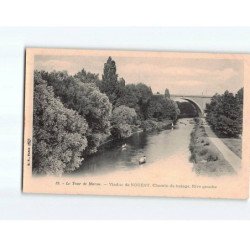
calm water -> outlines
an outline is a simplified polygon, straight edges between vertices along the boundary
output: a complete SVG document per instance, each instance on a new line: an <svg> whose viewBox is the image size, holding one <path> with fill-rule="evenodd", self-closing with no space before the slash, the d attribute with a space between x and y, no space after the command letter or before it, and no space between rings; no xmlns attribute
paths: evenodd
<svg viewBox="0 0 250 250"><path fill-rule="evenodd" d="M105 173L116 170L130 170L139 167L139 159L145 154L147 161L145 165L164 159L176 154L180 154L184 158L186 162L189 162L189 157L190 155L188 147L190 138L190 133L193 127L191 123L192 119L180 119L177 124L176 128L154 133L139 132L124 140L123 141L115 142L114 141L107 143L100 148L98 152L83 162L81 167L76 171L73 174L81 175L98 173L99 174ZM122 149L122 145L126 143L127 145L126 149Z"/></svg>

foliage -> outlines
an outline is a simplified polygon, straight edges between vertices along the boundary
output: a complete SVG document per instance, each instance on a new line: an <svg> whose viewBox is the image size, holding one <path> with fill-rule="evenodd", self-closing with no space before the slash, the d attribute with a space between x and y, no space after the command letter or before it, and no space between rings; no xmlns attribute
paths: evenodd
<svg viewBox="0 0 250 250"><path fill-rule="evenodd" d="M125 84L125 80L122 78L118 80L118 75L116 72L116 64L114 60L113 61L111 57L109 57L107 61L104 65L103 75L102 76L102 80L99 85L98 85L102 93L105 93L108 97L110 102L114 105L119 97L122 95Z"/></svg>
<svg viewBox="0 0 250 250"><path fill-rule="evenodd" d="M223 136L230 137L238 137L242 133L243 113L243 89L240 89L236 95L227 91L224 94L220 95L217 94L213 96L210 103L206 105L206 111L207 117L206 115L207 120L211 126L214 131Z"/></svg>
<svg viewBox="0 0 250 250"><path fill-rule="evenodd" d="M144 121L143 121L141 125L142 129L145 131L149 132L156 131L160 131L164 129L166 129L172 124L172 120L168 120L158 121L154 119L148 119Z"/></svg>
<svg viewBox="0 0 250 250"><path fill-rule="evenodd" d="M81 70L81 71L74 75L74 78L79 79L79 81L83 82L84 83L94 83L98 86L100 83L99 75L98 74L94 74L90 72L88 72L84 69Z"/></svg>
<svg viewBox="0 0 250 250"><path fill-rule="evenodd" d="M133 108L139 112L139 108L140 109L138 104L139 100L139 97L137 95L137 89L135 84L126 84L124 88L123 93L117 101L116 104L117 107L123 105Z"/></svg>
<svg viewBox="0 0 250 250"><path fill-rule="evenodd" d="M106 95L101 93L96 85L92 83L83 83L77 78L70 76L65 72L54 72L50 73L44 72L39 72L39 73L43 79L47 80L49 86L53 86L54 92L56 96L60 98L65 107L75 110L87 121L88 125L87 137L88 141L88 146L84 153L86 155L91 154L97 151L98 146L110 135L110 121L112 105L110 103Z"/></svg>
<svg viewBox="0 0 250 250"><path fill-rule="evenodd" d="M170 94L169 89L166 88L165 91L165 98L170 98Z"/></svg>
<svg viewBox="0 0 250 250"><path fill-rule="evenodd" d="M126 107L128 106L121 105L113 110L111 121L112 127L111 134L116 138L124 138L129 137L132 133L132 128L135 123L136 117L137 116L135 110L132 108Z"/></svg>
<svg viewBox="0 0 250 250"><path fill-rule="evenodd" d="M134 108L138 116L141 120L145 119L147 115L147 108L150 100L153 95L151 88L146 85L142 83L138 83L140 84L129 84L125 85L123 92L119 99L118 100L117 99L116 106L125 105L131 108Z"/></svg>
<svg viewBox="0 0 250 250"><path fill-rule="evenodd" d="M200 119L196 119L196 123L192 132L191 133L191 138L189 148L191 152L191 160L195 163L199 162L200 161L207 161L205 162L212 161L217 161L218 157L211 146L208 138L204 128L199 120Z"/></svg>
<svg viewBox="0 0 250 250"><path fill-rule="evenodd" d="M160 121L166 119L171 119L175 122L177 120L178 116L180 113L180 111L176 103L173 101L161 95L155 95L150 99L149 104L147 111L147 117L150 119L154 118Z"/></svg>
<svg viewBox="0 0 250 250"><path fill-rule="evenodd" d="M243 118L243 104L244 92L242 87L236 94L235 96L237 105L238 113L238 120L240 125L239 129L242 134Z"/></svg>
<svg viewBox="0 0 250 250"><path fill-rule="evenodd" d="M33 169L35 173L50 174L61 174L65 172L70 172L78 168L83 159L81 156L82 151L87 147L87 141L86 134L88 127L86 120L75 111L65 108L59 99L54 96L53 88L47 85L46 81L43 80L38 72L35 72L34 81L35 85L34 98L34 113L33 136Z"/></svg>
<svg viewBox="0 0 250 250"><path fill-rule="evenodd" d="M115 62L110 56L107 61L104 65L104 69L101 83L98 85L102 93L105 93L114 107L118 107L122 105L132 108L136 111L138 119L141 121L148 119L156 118L160 121L164 119L169 118L176 121L180 113L179 109L177 105L174 101L170 100L170 94L167 88L165 92L165 96L162 96L159 92L157 95L153 95L151 88L146 85L142 83L134 84L125 84L125 80L123 79L118 80L117 70Z"/></svg>
<svg viewBox="0 0 250 250"><path fill-rule="evenodd" d="M180 110L177 103L175 101L168 99L169 107L170 118L174 121L174 123L176 122L179 117L180 114Z"/></svg>

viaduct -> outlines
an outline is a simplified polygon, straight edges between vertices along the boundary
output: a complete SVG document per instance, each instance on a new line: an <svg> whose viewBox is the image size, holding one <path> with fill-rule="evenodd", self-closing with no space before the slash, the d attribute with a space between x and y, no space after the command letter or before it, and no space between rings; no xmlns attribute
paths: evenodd
<svg viewBox="0 0 250 250"><path fill-rule="evenodd" d="M197 95L174 95L176 94L172 95L169 97L173 100L182 99L188 101L194 105L198 112L199 116L201 116L201 117L205 116L205 112L204 112L206 107L206 103L210 103L212 97L211 96Z"/></svg>

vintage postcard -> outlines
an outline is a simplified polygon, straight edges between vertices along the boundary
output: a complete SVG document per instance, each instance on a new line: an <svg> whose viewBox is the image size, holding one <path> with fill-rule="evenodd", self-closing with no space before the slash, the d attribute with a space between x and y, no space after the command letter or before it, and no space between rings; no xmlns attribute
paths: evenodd
<svg viewBox="0 0 250 250"><path fill-rule="evenodd" d="M250 55L242 54L151 52L147 51L76 50L68 49L51 49L29 48L26 51L23 172L23 192L36 193L141 196L190 197L247 199L249 187L250 125L250 104L247 96L250 96Z"/></svg>

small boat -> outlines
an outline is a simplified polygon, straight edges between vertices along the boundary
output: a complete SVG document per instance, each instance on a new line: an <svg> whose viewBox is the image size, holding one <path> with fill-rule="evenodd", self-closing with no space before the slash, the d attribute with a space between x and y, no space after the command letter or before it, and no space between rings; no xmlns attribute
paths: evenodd
<svg viewBox="0 0 250 250"><path fill-rule="evenodd" d="M122 150L125 150L127 148L127 144L126 143L122 145Z"/></svg>
<svg viewBox="0 0 250 250"><path fill-rule="evenodd" d="M140 165L146 163L146 156L144 156L139 159L139 163Z"/></svg>

